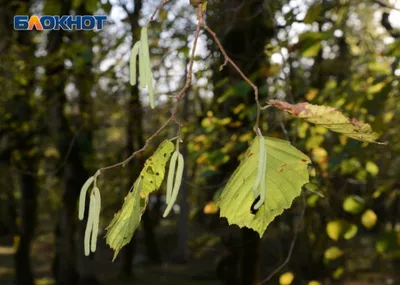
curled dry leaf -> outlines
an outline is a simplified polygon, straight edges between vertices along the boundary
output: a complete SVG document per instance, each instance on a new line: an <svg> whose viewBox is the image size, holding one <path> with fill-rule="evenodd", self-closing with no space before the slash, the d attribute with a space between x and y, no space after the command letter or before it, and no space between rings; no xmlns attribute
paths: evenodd
<svg viewBox="0 0 400 285"><path fill-rule="evenodd" d="M305 120L316 125L322 126L332 131L337 132L357 140L373 143L382 144L387 144L387 142L378 142L377 139L380 136L375 132L374 132L369 124L359 122L354 118L351 119L347 117L341 112L333 107L314 105L307 103L290 104L290 103L278 100L268 100L269 104L294 116Z"/></svg>

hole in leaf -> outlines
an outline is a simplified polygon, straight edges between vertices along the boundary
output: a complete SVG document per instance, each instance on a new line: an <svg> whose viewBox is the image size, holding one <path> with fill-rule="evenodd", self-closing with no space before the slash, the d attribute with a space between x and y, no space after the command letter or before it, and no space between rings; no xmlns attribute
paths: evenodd
<svg viewBox="0 0 400 285"><path fill-rule="evenodd" d="M149 166L146 170L147 173L153 175L154 173L154 172L151 166Z"/></svg>
<svg viewBox="0 0 400 285"><path fill-rule="evenodd" d="M156 172L156 175L159 176L159 172Z"/></svg>
<svg viewBox="0 0 400 285"><path fill-rule="evenodd" d="M257 209L254 209L255 206L260 199L260 195L259 195L252 204L250 208L250 210L251 214L255 215L257 213L259 209L255 210Z"/></svg>

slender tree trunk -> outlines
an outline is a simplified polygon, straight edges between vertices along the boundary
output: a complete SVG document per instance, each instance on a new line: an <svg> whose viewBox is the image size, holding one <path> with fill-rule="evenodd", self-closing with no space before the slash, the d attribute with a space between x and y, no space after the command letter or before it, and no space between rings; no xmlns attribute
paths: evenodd
<svg viewBox="0 0 400 285"><path fill-rule="evenodd" d="M128 100L128 120L126 130L127 135L126 154L128 156L134 152L137 145L136 143L139 139L139 135L142 131L141 119L136 116L142 111L139 96L139 91L137 85L130 88L130 96ZM126 277L134 277L133 262L136 252L136 235L134 235L129 244L126 245L122 251L122 274ZM132 44L138 38L139 32L139 14L142 7L142 0L134 0L134 8L133 12L128 13L131 28ZM127 165L128 173L127 172L128 180L128 189L132 184L132 182L139 173L139 164L136 159Z"/></svg>
<svg viewBox="0 0 400 285"><path fill-rule="evenodd" d="M92 69L92 60L94 57L92 49L93 45L92 40L95 34L92 32L85 32L84 36L80 33L82 32L78 31L73 34L74 42L79 42L82 47L81 53L74 55L80 58L82 65L77 65L74 69L74 80L79 96L79 124L74 127L81 130L78 135L80 144L78 144L72 149L71 154L75 158L73 162L73 175L79 177L80 184L70 185L75 190L69 189L73 193L71 198L76 206L81 186L87 178L93 174L95 170L91 170L84 166L85 157L89 158L93 157L93 121L94 116L93 111L93 100L91 94L92 88L95 81ZM84 285L96 285L100 283L97 277L97 273L95 254L88 258L84 254L84 235L86 227L87 214L85 220L79 223L78 230L79 235L77 247L77 254L78 272L80 277L79 284ZM88 15L91 13L85 9L85 2L79 7L76 12L81 15ZM101 243L103 240L99 238L98 243Z"/></svg>
<svg viewBox="0 0 400 285"><path fill-rule="evenodd" d="M217 13L225 18L225 25L209 24L215 30L227 52L245 74L252 78L253 82L257 85L263 84L261 78L256 76L261 66L266 64L264 50L265 45L274 35L274 29L266 24L264 5L264 0L242 1L234 0L216 4ZM258 280L260 240L253 232L246 229L241 229L242 245L240 257L235 265L231 262L226 265L232 267L226 271L233 272L239 267L241 274L238 284L256 284ZM248 131L253 121L240 119L237 114L232 113L233 107L243 103L249 106L254 106L255 102L254 93L251 87L246 97L233 96L224 101L222 105L215 104L218 108L215 113L220 117L229 117L235 120L241 121L244 128L238 128L228 129L226 130L236 134ZM229 64L220 72L216 73L214 82L218 82L219 79L228 77L230 81L229 85L231 86L238 82L244 82L242 77ZM231 160L221 167L221 173L231 174L237 166L236 160ZM212 180L210 184L218 184L227 177L218 176ZM227 279L223 280L223 284L227 284L228 280L231 276L225 275ZM265 100L264 94L260 94L260 100ZM236 11L232 13L225 13L224 10ZM242 7L238 10L235 10L236 7ZM221 23L220 18L217 23ZM217 46L213 44L214 49ZM241 151L236 154L239 155Z"/></svg>
<svg viewBox="0 0 400 285"><path fill-rule="evenodd" d="M18 132L17 137L18 144L17 149L21 156L21 159L10 157L19 168L27 173L22 172L18 174L21 194L19 215L20 221L18 239L16 245L15 261L16 281L17 285L34 285L34 277L32 272L31 255L31 245L34 235L37 219L37 198L38 190L36 177L29 173L36 173L37 163L37 153L33 150L35 144L29 137L37 131L32 126L27 133ZM34 76L35 72L35 68L33 64L28 63L23 74L28 83L21 85L15 95L19 105L18 110L24 110L16 115L17 124L29 124L33 119L33 108L30 102L34 92L35 84ZM20 56L22 60L34 58L35 46L32 40L32 35L28 32L19 32L16 36L21 52ZM21 6L25 11L29 11L31 1L22 1ZM14 6L13 9L18 9L18 6Z"/></svg>
<svg viewBox="0 0 400 285"><path fill-rule="evenodd" d="M19 237L16 248L15 260L16 272L16 285L33 285L34 283L30 258L31 252L31 244L34 234L36 224L37 210L37 183L35 178L30 175L20 175L20 184L22 197L21 198L21 208L20 212L21 224L18 237ZM29 170L35 169L33 164L29 166L25 164Z"/></svg>
<svg viewBox="0 0 400 285"><path fill-rule="evenodd" d="M241 230L242 234L242 241L243 245L242 254L242 266L241 270L242 276L242 285L253 285L258 284L259 278L260 249L261 247L260 237L259 237L258 233L250 229L245 228Z"/></svg>

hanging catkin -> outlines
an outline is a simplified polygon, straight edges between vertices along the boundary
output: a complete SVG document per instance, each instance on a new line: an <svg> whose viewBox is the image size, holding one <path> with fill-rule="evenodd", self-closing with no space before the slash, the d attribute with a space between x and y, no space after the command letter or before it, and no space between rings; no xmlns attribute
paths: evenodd
<svg viewBox="0 0 400 285"><path fill-rule="evenodd" d="M175 151L173 155L171 159L171 165L170 163L169 174L167 184L167 186L173 184L173 187L170 186L169 190L169 192L167 187L167 206L167 207L163 215L164 218L167 217L172 208L176 201L179 191L181 184L183 174L184 164L184 160L182 154L178 152L180 151ZM171 193L169 200L168 199L168 192ZM174 158L174 156L176 157L175 161L172 161L172 158ZM172 181L173 177L174 179L172 183Z"/></svg>
<svg viewBox="0 0 400 285"><path fill-rule="evenodd" d="M89 178L88 178L86 182L83 185L80 192L79 205L78 212L78 216L79 220L83 220L84 216L85 208L86 197L87 191L90 186L93 182L94 181L94 177L93 176Z"/></svg>
<svg viewBox="0 0 400 285"><path fill-rule="evenodd" d="M137 75L136 72L137 66L136 68L138 54L140 50L140 42L136 42L132 49L130 59L130 83L132 86L136 85L136 79Z"/></svg>
<svg viewBox="0 0 400 285"><path fill-rule="evenodd" d="M94 193L92 192L91 196L90 194L89 213L87 223L85 231L84 242L84 251L86 256L89 256L90 252L90 239L93 228L93 224L96 213L96 203Z"/></svg>
<svg viewBox="0 0 400 285"><path fill-rule="evenodd" d="M91 252L95 252L96 250L98 234L101 206L101 198L99 189L96 186L93 190L94 199L95 203L95 211L94 215L92 232L91 239Z"/></svg>

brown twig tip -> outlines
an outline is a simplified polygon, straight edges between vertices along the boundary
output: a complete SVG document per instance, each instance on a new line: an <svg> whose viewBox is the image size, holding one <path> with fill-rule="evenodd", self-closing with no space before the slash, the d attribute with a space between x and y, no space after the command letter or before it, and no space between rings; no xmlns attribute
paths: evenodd
<svg viewBox="0 0 400 285"><path fill-rule="evenodd" d="M279 100L272 99L267 102L269 105L288 112L296 116L300 114L302 112L306 110L306 106L310 104L305 102L296 104L291 104L287 102Z"/></svg>

